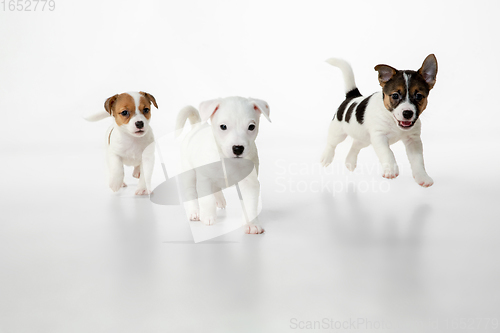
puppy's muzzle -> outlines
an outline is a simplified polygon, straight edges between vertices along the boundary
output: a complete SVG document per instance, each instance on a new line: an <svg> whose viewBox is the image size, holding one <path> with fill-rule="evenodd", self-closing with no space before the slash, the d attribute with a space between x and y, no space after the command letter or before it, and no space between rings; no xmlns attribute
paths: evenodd
<svg viewBox="0 0 500 333"><path fill-rule="evenodd" d="M239 156L243 153L244 149L244 146L234 145L232 148L233 153L237 156Z"/></svg>
<svg viewBox="0 0 500 333"><path fill-rule="evenodd" d="M416 120L411 120L414 116L414 112L410 110L405 110L402 112L403 118L406 120L400 120L396 119L397 122L400 128L405 129L410 129L414 124Z"/></svg>
<svg viewBox="0 0 500 333"><path fill-rule="evenodd" d="M138 129L142 129L144 126L144 122L142 121L139 121L135 122L135 124Z"/></svg>

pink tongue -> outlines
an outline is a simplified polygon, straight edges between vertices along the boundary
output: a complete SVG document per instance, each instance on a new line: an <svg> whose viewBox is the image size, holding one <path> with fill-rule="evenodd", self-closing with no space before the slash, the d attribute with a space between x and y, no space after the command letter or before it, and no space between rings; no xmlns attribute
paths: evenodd
<svg viewBox="0 0 500 333"><path fill-rule="evenodd" d="M405 126L410 126L411 125L411 121L401 121L402 125Z"/></svg>

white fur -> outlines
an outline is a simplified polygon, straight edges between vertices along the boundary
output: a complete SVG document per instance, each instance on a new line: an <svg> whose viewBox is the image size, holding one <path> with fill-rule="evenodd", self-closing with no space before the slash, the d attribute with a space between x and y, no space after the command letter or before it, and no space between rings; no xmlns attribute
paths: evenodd
<svg viewBox="0 0 500 333"><path fill-rule="evenodd" d="M138 92L128 92L129 95L133 97L135 104L135 113L128 123L120 126L115 122L106 132L107 162L109 173L109 187L115 192L127 185L123 182L124 178L124 165L135 167L132 176L139 179L135 195L147 195L151 193L151 180L154 164L154 136L148 120L139 109L139 100L141 96ZM135 124L138 121L143 121L144 125L143 129L144 133L136 133L138 129ZM85 119L98 119L102 112L93 117L88 115Z"/></svg>
<svg viewBox="0 0 500 333"><path fill-rule="evenodd" d="M348 135L352 137L354 141L346 159L346 165L349 170L353 171L356 167L358 153L363 148L372 144L383 168L383 177L390 179L395 178L399 175L399 169L390 145L402 140L406 147L407 154L412 168L413 175L417 183L426 188L433 184L432 178L427 175L424 165L422 143L420 138L421 128L421 123L419 118L410 129L405 130L398 126L396 118L400 120L405 120L402 115L403 110L416 111L413 105L406 100L391 113L385 108L382 92L376 92L370 99L365 111L363 124L358 123L354 111L349 122L333 119L329 128L326 148L322 155L321 164L326 167L331 163L334 157L336 146L343 141ZM328 62L334 65L341 62L345 83L354 82L352 70L346 61L337 62L329 60ZM354 102L359 103L368 96L354 98L345 108L344 117L350 105ZM356 87L346 87L346 92Z"/></svg>
<svg viewBox="0 0 500 333"><path fill-rule="evenodd" d="M181 110L177 118L177 131L181 131L186 120L190 119L193 126L182 142L182 166L184 171L191 170L203 165L225 158L244 158L252 161L255 166L254 171L247 177L239 183L248 218L252 222L247 225L246 233L257 234L264 232L258 221L258 202L260 191L260 185L258 178L259 159L255 140L258 133L260 114L264 114L269 120L269 108L266 102L256 99L237 97L222 98L201 103L199 115L194 107L187 107ZM188 216L191 220L200 220L207 225L215 224L216 218L216 207L225 208L225 198L220 190L213 195L206 196L186 203L186 209ZM193 172L193 177L186 186L187 190L196 191L197 187L204 186ZM232 150L232 146L244 146L243 153L238 157ZM256 127L253 131L249 130L251 123ZM220 129L222 124L226 126L226 130ZM211 118L210 124L204 121Z"/></svg>
<svg viewBox="0 0 500 333"><path fill-rule="evenodd" d="M326 62L338 68L342 71L344 80L345 88L346 92L350 91L356 88L356 85L352 68L347 61L337 58L331 58L327 60L326 61Z"/></svg>

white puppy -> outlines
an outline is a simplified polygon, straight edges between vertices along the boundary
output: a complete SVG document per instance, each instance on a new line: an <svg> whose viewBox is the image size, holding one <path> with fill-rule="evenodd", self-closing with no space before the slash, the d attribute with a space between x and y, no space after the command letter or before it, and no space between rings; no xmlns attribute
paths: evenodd
<svg viewBox="0 0 500 333"><path fill-rule="evenodd" d="M427 175L424 165L422 141L420 137L421 129L421 123L419 117L426 107L429 93L436 81L437 69L437 59L432 53L426 58L418 71L406 70L399 70L387 65L379 65L374 68L379 74L379 80L382 90L367 97L362 96L356 86L352 69L346 61L333 58L326 61L341 69L344 77L345 84L346 98L337 111L330 125L326 147L321 158L322 165L327 166L332 162L336 146L344 140L348 135L352 137L354 141L346 159L346 165L349 170L353 171L356 167L358 153L363 148L372 144L383 168L383 177L390 179L395 178L399 175L399 170L390 145L401 140L405 144L406 150L411 166L414 178L418 184L426 188L433 184L433 179Z"/></svg>
<svg viewBox="0 0 500 333"><path fill-rule="evenodd" d="M109 172L109 186L114 193L121 188L127 186L124 182L124 165L130 166L134 166L133 177L140 178L135 195L146 195L151 193L151 180L154 163L154 145L150 144L154 142L154 135L149 123L151 116L151 103L158 108L155 98L151 94L144 92L127 92L109 97L105 102L104 107L108 113L100 112L84 118L90 121L96 121L110 116L114 116L114 124L108 129L106 137L107 143L107 161Z"/></svg>
<svg viewBox="0 0 500 333"><path fill-rule="evenodd" d="M246 227L246 233L259 234L264 232L258 221L258 203L260 191L260 184L258 180L259 159L255 141L259 128L259 121L261 113L268 121L270 112L267 102L257 99L237 97L227 97L229 98L211 100L201 103L199 111L189 105L180 111L177 120L176 128L179 133L189 118L193 128L186 136L182 144L182 166L184 170L191 170L223 158L240 158L252 161L255 167L254 171L239 183L248 221L250 221ZM216 220L216 207L224 208L226 203L220 188L215 188L212 195L202 196L185 204L189 220L200 220L206 225L213 225ZM200 191L200 179L196 179L196 173L194 172L185 186L193 191ZM209 118L211 120L210 124L206 123ZM215 147L213 144L215 138Z"/></svg>

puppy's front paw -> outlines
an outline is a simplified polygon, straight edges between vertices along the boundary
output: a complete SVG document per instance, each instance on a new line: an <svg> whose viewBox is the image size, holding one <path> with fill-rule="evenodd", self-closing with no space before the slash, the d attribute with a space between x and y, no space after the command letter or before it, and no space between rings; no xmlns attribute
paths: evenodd
<svg viewBox="0 0 500 333"><path fill-rule="evenodd" d="M353 160L346 159L346 163L345 164L348 170L352 172L356 169L357 163L356 165L356 160L352 161Z"/></svg>
<svg viewBox="0 0 500 333"><path fill-rule="evenodd" d="M109 181L109 185L110 189L114 192L117 192L120 188L128 186L120 179L113 179Z"/></svg>
<svg viewBox="0 0 500 333"><path fill-rule="evenodd" d="M333 160L335 152L335 151L332 147L328 146L327 146L324 151L321 158L320 163L323 167L326 167L330 165Z"/></svg>
<svg viewBox="0 0 500 333"><path fill-rule="evenodd" d="M385 164L383 167L383 177L389 179L393 179L399 176L399 169L397 165L398 164Z"/></svg>
<svg viewBox="0 0 500 333"><path fill-rule="evenodd" d="M245 233L248 234L261 234L265 232L265 231L261 226L256 224L251 223L246 225L245 226Z"/></svg>
<svg viewBox="0 0 500 333"><path fill-rule="evenodd" d="M433 185L433 179L425 173L421 173L419 174L415 174L414 177L415 180L420 186L425 187L429 187Z"/></svg>
<svg viewBox="0 0 500 333"><path fill-rule="evenodd" d="M213 225L215 223L216 219L216 217L214 216L200 216L200 218L201 222L208 226Z"/></svg>
<svg viewBox="0 0 500 333"><path fill-rule="evenodd" d="M135 193L135 195L148 195L152 192L147 189L143 189L139 188L141 189L137 189Z"/></svg>
<svg viewBox="0 0 500 333"><path fill-rule="evenodd" d="M200 217L199 212L198 210L194 210L189 213L189 220L192 221L200 221Z"/></svg>

